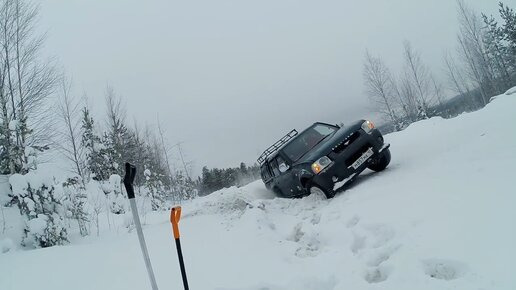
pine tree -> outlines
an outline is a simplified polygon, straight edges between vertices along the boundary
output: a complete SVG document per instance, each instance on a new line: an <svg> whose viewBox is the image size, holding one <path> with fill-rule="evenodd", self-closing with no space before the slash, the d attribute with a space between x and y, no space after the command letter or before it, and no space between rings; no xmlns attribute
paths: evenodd
<svg viewBox="0 0 516 290"><path fill-rule="evenodd" d="M513 74L516 74L516 12L512 9L502 3L499 3L499 10L500 16L504 22L503 26L501 28L503 35L503 40L507 42L506 49L506 54L508 55L511 68ZM516 77L516 76L512 76L516 78Z"/></svg>
<svg viewBox="0 0 516 290"><path fill-rule="evenodd" d="M202 171L201 184L200 189L203 195L204 195L208 194L212 192L212 175L211 171L206 167L208 166L204 166L202 169Z"/></svg>
<svg viewBox="0 0 516 290"><path fill-rule="evenodd" d="M174 182L171 189L173 195L179 197L180 200L185 200L192 199L198 196L198 190L195 184L195 182L188 177L181 171L176 171L174 175Z"/></svg>
<svg viewBox="0 0 516 290"><path fill-rule="evenodd" d="M162 182L163 176L157 173L153 173L150 169L146 168L144 172L145 179L144 186L147 190L147 194L151 201L151 207L153 211L159 210L164 208L165 200L165 192L164 187Z"/></svg>
<svg viewBox="0 0 516 290"><path fill-rule="evenodd" d="M489 19L486 15L482 15L484 22L486 25L486 32L484 36L484 42L486 50L486 56L491 64L495 78L493 81L497 90L493 93L502 93L513 85L516 78L515 71L516 73L515 66L516 57L511 52L510 38L506 32L512 30L506 26L511 25L511 22L516 22L516 20L511 20L511 14L512 10L500 3L500 14L505 23L501 28L492 15ZM512 18L516 18L514 14Z"/></svg>
<svg viewBox="0 0 516 290"><path fill-rule="evenodd" d="M85 150L86 156L86 167L87 169L85 175L88 179L92 178L97 181L106 180L110 173L106 171L106 161L103 156L101 151L105 149L99 137L95 134L94 123L94 119L90 115L89 109L85 106L82 110L82 135L81 146L83 146Z"/></svg>

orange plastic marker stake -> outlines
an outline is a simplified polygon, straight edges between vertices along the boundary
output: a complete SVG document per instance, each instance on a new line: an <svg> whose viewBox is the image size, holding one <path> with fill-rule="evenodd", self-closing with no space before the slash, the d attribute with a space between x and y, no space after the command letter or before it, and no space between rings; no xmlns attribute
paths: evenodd
<svg viewBox="0 0 516 290"><path fill-rule="evenodd" d="M178 224L180 219L181 213L181 207L179 206L177 206L172 208L170 216L170 221L172 225L173 229L173 234L175 239L179 239L180 235L179 230L179 226Z"/></svg>
<svg viewBox="0 0 516 290"><path fill-rule="evenodd" d="M187 290L189 289L183 258L180 241L179 222L181 214L181 208L180 206L176 206L171 209L170 217L170 221L172 225L172 230L176 244L176 247L178 255L181 272L182 277L183 281L184 289Z"/></svg>

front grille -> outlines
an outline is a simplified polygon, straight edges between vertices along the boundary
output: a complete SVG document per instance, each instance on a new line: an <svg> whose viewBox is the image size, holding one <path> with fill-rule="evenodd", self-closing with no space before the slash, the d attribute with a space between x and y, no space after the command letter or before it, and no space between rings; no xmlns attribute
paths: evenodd
<svg viewBox="0 0 516 290"><path fill-rule="evenodd" d="M358 150L347 159L345 163L348 168L350 166L371 147L370 144L366 144Z"/></svg>
<svg viewBox="0 0 516 290"><path fill-rule="evenodd" d="M355 131L355 132L348 136L342 141L332 148L332 151L338 154L342 152L356 140L360 137L360 135L359 131Z"/></svg>

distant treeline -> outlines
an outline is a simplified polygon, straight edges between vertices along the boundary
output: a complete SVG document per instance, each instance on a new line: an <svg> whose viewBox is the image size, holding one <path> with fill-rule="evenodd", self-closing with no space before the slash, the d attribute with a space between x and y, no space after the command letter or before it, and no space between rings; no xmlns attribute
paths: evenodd
<svg viewBox="0 0 516 290"><path fill-rule="evenodd" d="M206 166L202 168L202 177L198 177L198 183L199 195L206 195L218 190L234 186L240 187L260 178L260 167L256 164L249 166L242 162L239 167L231 168L218 168L208 169Z"/></svg>
<svg viewBox="0 0 516 290"><path fill-rule="evenodd" d="M401 131L413 122L435 116L449 118L484 107L489 101L489 97L501 94L516 84L516 14L514 10L500 2L498 18L474 11L462 0L457 0L457 11L459 23L456 51L443 54L442 70L446 72L446 82L440 83L434 76L419 54L407 40L404 44L403 55L403 69L398 72L393 72L380 57L372 55L366 50L363 73L364 82L370 99L377 111L383 115L386 123L382 128L384 132ZM447 91L452 91L455 97L449 98Z"/></svg>
<svg viewBox="0 0 516 290"><path fill-rule="evenodd" d="M475 99L479 98L481 96L479 90L477 89L465 94L457 95L448 100L444 100L440 103L436 104L429 108L427 117L429 118L437 116L447 119L455 117L463 113L472 112L480 109L484 107L484 105L476 101L472 101L472 98ZM398 131L396 124L390 120L387 120L379 126L380 131L384 134L393 132ZM413 122L408 118L400 117L400 122L407 125Z"/></svg>

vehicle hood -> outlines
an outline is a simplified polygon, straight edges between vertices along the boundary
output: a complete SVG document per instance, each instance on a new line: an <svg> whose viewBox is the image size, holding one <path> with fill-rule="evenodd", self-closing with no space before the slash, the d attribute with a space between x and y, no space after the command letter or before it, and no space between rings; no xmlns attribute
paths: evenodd
<svg viewBox="0 0 516 290"><path fill-rule="evenodd" d="M334 147L349 136L354 132L360 129L362 124L365 120L361 120L354 123L348 126L344 126L339 129L331 135L327 137L304 155L296 162L296 164L303 163L311 163L315 161L321 157L329 155Z"/></svg>

